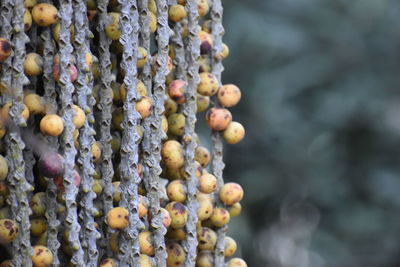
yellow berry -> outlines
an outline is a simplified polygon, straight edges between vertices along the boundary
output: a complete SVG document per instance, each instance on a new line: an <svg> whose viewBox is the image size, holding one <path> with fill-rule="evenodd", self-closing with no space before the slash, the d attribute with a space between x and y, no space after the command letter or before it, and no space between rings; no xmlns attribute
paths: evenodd
<svg viewBox="0 0 400 267"><path fill-rule="evenodd" d="M168 14L170 20L174 22L179 22L183 20L183 19L187 17L187 13L184 6L179 4L177 4L169 7Z"/></svg>
<svg viewBox="0 0 400 267"><path fill-rule="evenodd" d="M17 237L18 231L18 226L16 222L12 220L8 219L1 219L0 222L0 244L7 244L11 242Z"/></svg>
<svg viewBox="0 0 400 267"><path fill-rule="evenodd" d="M107 214L107 223L111 228L120 230L123 229L127 228L129 224L129 211L126 209L122 207L118 207L111 209Z"/></svg>
<svg viewBox="0 0 400 267"><path fill-rule="evenodd" d="M214 250L217 240L217 235L212 229L205 227L201 227L197 234L198 244L198 249L203 250Z"/></svg>
<svg viewBox="0 0 400 267"><path fill-rule="evenodd" d="M201 146L197 146L195 150L195 155L194 159L204 168L208 166L208 165L211 160L211 155L209 151L206 147Z"/></svg>
<svg viewBox="0 0 400 267"><path fill-rule="evenodd" d="M247 267L247 265L245 261L239 258L234 258L230 260L229 261L226 266L227 267Z"/></svg>
<svg viewBox="0 0 400 267"><path fill-rule="evenodd" d="M153 263L152 258L147 255L143 254L140 254L139 259L139 261L140 267L153 267Z"/></svg>
<svg viewBox="0 0 400 267"><path fill-rule="evenodd" d="M242 200L243 196L244 193L242 188L239 184L235 183L225 183L220 190L219 195L220 200L225 204L228 205L232 205Z"/></svg>
<svg viewBox="0 0 400 267"><path fill-rule="evenodd" d="M144 66L148 60L148 54L145 48L141 47L138 47L138 51L139 57L137 60L137 67L140 68Z"/></svg>
<svg viewBox="0 0 400 267"><path fill-rule="evenodd" d="M5 180L8 174L9 169L8 165L8 161L1 155L0 156L0 181Z"/></svg>
<svg viewBox="0 0 400 267"><path fill-rule="evenodd" d="M233 255L236 251L237 247L237 245L236 241L232 238L228 236L225 236L224 243L224 253L225 257L229 257Z"/></svg>
<svg viewBox="0 0 400 267"><path fill-rule="evenodd" d="M241 204L238 202L234 204L233 205L228 207L228 210L231 217L234 217L240 215L241 211L242 207L241 209Z"/></svg>
<svg viewBox="0 0 400 267"><path fill-rule="evenodd" d="M163 161L166 167L173 169L178 169L184 165L184 160L183 149L180 143L174 140L169 140L164 143L161 150L161 153Z"/></svg>
<svg viewBox="0 0 400 267"><path fill-rule="evenodd" d="M27 31L31 28L32 24L32 16L29 10L25 8L25 12L23 18L24 26L24 30Z"/></svg>
<svg viewBox="0 0 400 267"><path fill-rule="evenodd" d="M198 94L197 93L197 98L196 102L197 106L197 112L202 112L206 110L209 106L210 101L210 97L209 96L205 96Z"/></svg>
<svg viewBox="0 0 400 267"><path fill-rule="evenodd" d="M180 264L183 264L186 258L186 254L182 246L177 242L170 242L166 245L167 257L167 266L169 267L176 266Z"/></svg>
<svg viewBox="0 0 400 267"><path fill-rule="evenodd" d="M92 154L93 162L95 163L99 162L99 161L101 158L101 147L100 142L94 142L92 145Z"/></svg>
<svg viewBox="0 0 400 267"><path fill-rule="evenodd" d="M154 254L153 235L150 231L146 231L139 233L139 241L140 251L141 253L149 256L153 256Z"/></svg>
<svg viewBox="0 0 400 267"><path fill-rule="evenodd" d="M171 202L166 205L165 209L170 213L171 219L171 227L176 229L177 228L181 228L185 226L187 221L188 212L186 207L183 204L179 202Z"/></svg>
<svg viewBox="0 0 400 267"><path fill-rule="evenodd" d="M245 130L243 126L238 122L232 121L228 126L223 132L223 137L226 142L230 144L235 144L239 142L244 138L245 134Z"/></svg>
<svg viewBox="0 0 400 267"><path fill-rule="evenodd" d="M214 258L212 253L208 251L200 251L197 256L196 261L196 267L214 267Z"/></svg>
<svg viewBox="0 0 400 267"><path fill-rule="evenodd" d="M140 114L142 119L149 117L151 115L153 108L153 104L151 98L144 96L137 102L136 103L136 109Z"/></svg>
<svg viewBox="0 0 400 267"><path fill-rule="evenodd" d="M205 16L209 11L209 7L208 0L197 0L198 8L198 12L201 17Z"/></svg>
<svg viewBox="0 0 400 267"><path fill-rule="evenodd" d="M155 33L155 32L157 29L157 18L156 16L153 12L149 12L150 21L149 24L149 29L150 33Z"/></svg>
<svg viewBox="0 0 400 267"><path fill-rule="evenodd" d="M226 209L222 208L215 208L210 218L210 220L214 226L219 227L221 227L225 225L230 221L230 217L229 213Z"/></svg>
<svg viewBox="0 0 400 267"><path fill-rule="evenodd" d="M51 25L57 22L58 18L58 11L56 7L50 4L46 3L39 3L34 6L32 10L32 17L36 24L43 27Z"/></svg>
<svg viewBox="0 0 400 267"><path fill-rule="evenodd" d="M184 134L184 130L186 119L186 117L181 113L174 113L167 117L168 123L168 133L171 134L178 136L182 136Z"/></svg>
<svg viewBox="0 0 400 267"><path fill-rule="evenodd" d="M73 105L73 109L74 113L73 122L75 126L77 129L81 128L84 124L86 120L86 115L84 111L78 106L77 105Z"/></svg>
<svg viewBox="0 0 400 267"><path fill-rule="evenodd" d="M61 117L55 114L48 114L43 117L40 122L40 130L43 134L53 136L58 136L63 132L64 128L64 123Z"/></svg>
<svg viewBox="0 0 400 267"><path fill-rule="evenodd" d="M47 224L45 220L43 219L32 219L31 222L31 234L36 237L38 237L44 233L47 229Z"/></svg>
<svg viewBox="0 0 400 267"><path fill-rule="evenodd" d="M199 207L197 211L198 218L201 222L210 218L213 212L214 208L214 206L211 200L209 199L200 199L198 198Z"/></svg>
<svg viewBox="0 0 400 267"><path fill-rule="evenodd" d="M170 182L167 187L167 194L170 201L184 202L186 199L186 191L187 191L185 182L182 180L173 180L175 181Z"/></svg>
<svg viewBox="0 0 400 267"><path fill-rule="evenodd" d="M117 261L115 259L111 258L105 258L107 259L103 259L100 263L99 267L117 267L118 265Z"/></svg>
<svg viewBox="0 0 400 267"><path fill-rule="evenodd" d="M208 72L203 72L199 74L200 78L200 81L197 87L197 92L202 95L207 96L211 96L218 92L218 88L219 86L217 77L213 74Z"/></svg>
<svg viewBox="0 0 400 267"><path fill-rule="evenodd" d="M229 107L235 106L240 100L241 98L241 93L240 89L236 86L232 84L228 84L221 86L218 91L217 97L219 102L222 106Z"/></svg>
<svg viewBox="0 0 400 267"><path fill-rule="evenodd" d="M44 101L42 97L34 93L30 93L24 96L24 103L27 107L29 111L29 113L34 115L39 114L44 114L46 111L46 109Z"/></svg>
<svg viewBox="0 0 400 267"><path fill-rule="evenodd" d="M39 245L35 246L33 248L32 262L34 267L46 267L51 266L51 265L53 262L53 255L51 251L47 247Z"/></svg>
<svg viewBox="0 0 400 267"><path fill-rule="evenodd" d="M211 193L215 191L217 187L217 180L215 176L211 174L207 173L204 173L199 179L199 183L198 187L200 192L207 194Z"/></svg>
<svg viewBox="0 0 400 267"><path fill-rule="evenodd" d="M111 18L111 23L106 26L105 31L108 38L112 40L117 40L120 38L121 34L121 32L119 24L120 17L120 13L116 12L109 12L108 14Z"/></svg>

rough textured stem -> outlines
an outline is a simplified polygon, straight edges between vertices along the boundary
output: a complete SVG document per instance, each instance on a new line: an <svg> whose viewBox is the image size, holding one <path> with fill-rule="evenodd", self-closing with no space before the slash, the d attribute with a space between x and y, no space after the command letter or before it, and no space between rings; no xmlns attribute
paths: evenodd
<svg viewBox="0 0 400 267"><path fill-rule="evenodd" d="M196 99L197 85L199 81L199 73L198 75L199 64L198 59L200 55L200 42L198 38L198 21L197 0L189 0L186 5L188 16L188 27L189 33L185 47L185 54L187 65L187 79L186 102L183 106L183 112L186 117L186 122L184 131L185 153L185 171L187 176L186 180L187 188L187 198L186 205L189 211L187 224L186 225L187 237L183 244L187 254L185 266L194 266L196 258L197 239L196 224L198 220L197 211L199 206L196 198L197 188L197 179L195 175L195 168L194 155L197 144L196 144L194 135L195 131L196 115Z"/></svg>
<svg viewBox="0 0 400 267"><path fill-rule="evenodd" d="M11 42L11 36L13 31L13 27L11 23L13 15L13 0L5 0L0 2L0 21L1 25L0 30L1 37L5 38ZM11 89L12 69L12 57L8 57L5 61L0 64L2 64L1 75L1 85L8 89L6 91L1 93L2 103L5 103L10 100Z"/></svg>
<svg viewBox="0 0 400 267"><path fill-rule="evenodd" d="M222 7L221 0L213 0L210 11L211 12L212 26L212 33L214 41L213 45L211 62L212 64L212 72L217 78L219 82L221 86L221 74L224 70L221 59L215 56L222 51L222 37L224 30L222 23L223 8ZM222 137L220 132L213 131L212 136L213 149L212 152L212 169L214 174L218 181L218 186L216 192L216 205L223 208L223 204L219 201L218 192L224 183L223 178L223 170L225 166L223 159L223 144ZM218 238L215 250L214 265L217 267L222 267L224 264L224 240L226 233L227 227L225 226L217 229ZM214 96L214 103L218 103Z"/></svg>
<svg viewBox="0 0 400 267"><path fill-rule="evenodd" d="M94 210L93 201L96 195L92 190L94 168L92 160L92 146L94 142L93 115L92 110L94 101L92 96L93 82L93 78L90 69L86 62L86 53L90 53L89 36L91 34L88 27L88 20L86 14L86 4L82 1L77 0L73 2L75 22L75 36L74 34L78 74L78 77L76 82L77 98L78 105L84 110L87 117L84 126L80 129L79 140L80 145L78 162L81 172L81 186L82 190L80 203L81 209L79 216L82 227L80 236L84 253L84 260L85 266L97 267L99 254L96 242L100 235L94 225L94 217L93 219Z"/></svg>
<svg viewBox="0 0 400 267"><path fill-rule="evenodd" d="M10 193L8 201L11 209L12 216L18 225L19 231L16 240L13 241L13 252L14 257L13 262L14 266L32 266L31 257L32 251L30 241L30 222L29 218L31 211L29 204L28 193L33 192L33 186L25 179L25 162L23 158L23 151L25 145L21 138L19 127L25 127L26 123L20 114L23 109L23 87L28 81L23 70L23 64L25 56L25 45L29 40L27 36L24 32L23 15L24 13L23 0L13 1L13 15L14 19L12 24L14 32L12 41L14 48L14 55L12 59L11 85L13 97L13 104L9 113L11 121L10 121L6 138L6 142L8 145L7 155L10 160L10 172L7 178ZM10 73L6 68L5 73Z"/></svg>
<svg viewBox="0 0 400 267"><path fill-rule="evenodd" d="M73 264L80 266L84 266L83 257L83 252L79 237L79 233L81 228L78 222L76 197L79 189L74 184L74 172L76 151L73 139L73 134L75 127L72 121L74 114L72 107L72 95L74 91L74 87L70 80L70 70L69 72L71 54L73 49L70 43L70 29L72 14L72 9L71 0L62 0L60 4L59 16L61 25L59 46L60 54L60 96L62 112L62 116L64 123L64 131L61 138L61 146L63 147L64 165L64 173L63 177L65 190L64 195L66 207L66 216L64 224L69 232L68 241L73 253L71 260Z"/></svg>
<svg viewBox="0 0 400 267"><path fill-rule="evenodd" d="M112 150L110 142L111 142L112 138L110 130L112 115L111 111L112 105L112 99L110 94L111 74L110 67L111 63L109 50L111 42L107 37L105 33L105 26L109 23L110 19L107 13L108 0L100 0L97 2L99 21L97 29L99 33L99 64L101 76L100 81L99 102L97 106L100 111L99 131L100 135L100 141L102 148L101 165L100 169L102 179L104 183L103 190L101 195L103 208L103 214L106 215L109 210L113 208L113 193L112 180L114 173L112 162ZM108 241L112 233L112 229L107 226L104 230L101 245L106 251L107 256L111 256L112 252Z"/></svg>

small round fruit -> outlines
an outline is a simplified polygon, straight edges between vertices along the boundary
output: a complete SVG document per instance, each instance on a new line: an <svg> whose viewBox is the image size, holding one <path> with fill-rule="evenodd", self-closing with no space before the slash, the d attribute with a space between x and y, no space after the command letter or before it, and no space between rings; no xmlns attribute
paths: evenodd
<svg viewBox="0 0 400 267"><path fill-rule="evenodd" d="M42 97L34 93L30 93L24 96L24 103L27 107L29 111L29 113L35 115L40 114L44 114L46 111L46 107L44 101Z"/></svg>
<svg viewBox="0 0 400 267"><path fill-rule="evenodd" d="M24 0L24 7L27 8L31 9L32 8L37 4L37 0Z"/></svg>
<svg viewBox="0 0 400 267"><path fill-rule="evenodd" d="M94 163L100 162L99 161L101 158L101 149L100 144L99 142L95 142L94 144L93 142L92 149L92 158Z"/></svg>
<svg viewBox="0 0 400 267"><path fill-rule="evenodd" d="M100 263L99 267L117 267L118 265L117 261L115 259L109 258L105 258L107 259L103 259Z"/></svg>
<svg viewBox="0 0 400 267"><path fill-rule="evenodd" d="M43 134L51 136L58 136L63 132L64 128L64 123L61 117L55 114L47 114L41 119L40 124L40 130Z"/></svg>
<svg viewBox="0 0 400 267"><path fill-rule="evenodd" d="M229 110L228 110L224 108L218 108L214 107L210 109L209 109L206 114L206 120L208 125L212 130L217 131L222 131L226 129L228 127L232 120L232 116Z"/></svg>
<svg viewBox="0 0 400 267"><path fill-rule="evenodd" d="M76 81L78 74L77 68L76 68L74 64L70 64L69 66L70 78L70 82L72 82ZM54 64L53 67L53 76L56 82L60 81L60 68L59 64Z"/></svg>
<svg viewBox="0 0 400 267"><path fill-rule="evenodd" d="M237 249L237 245L236 241L232 238L228 236L225 236L224 243L224 256L226 257L228 257L233 256Z"/></svg>
<svg viewBox="0 0 400 267"><path fill-rule="evenodd" d="M182 146L180 143L174 140L167 140L163 145L161 151L163 162L167 168L176 169L178 169L184 165L184 158Z"/></svg>
<svg viewBox="0 0 400 267"><path fill-rule="evenodd" d="M209 5L208 0L197 0L198 8L198 12L201 17L205 16L209 11Z"/></svg>
<svg viewBox="0 0 400 267"><path fill-rule="evenodd" d="M140 253L150 256L153 256L154 254L153 235L150 231L145 231L140 233L139 234L139 239Z"/></svg>
<svg viewBox="0 0 400 267"><path fill-rule="evenodd" d="M12 102L7 102L1 109L1 120L6 122L7 121L8 121L10 117L9 118L9 113L12 106ZM23 110L21 113L22 118L24 118L25 122L29 117L29 110L25 104L23 104Z"/></svg>
<svg viewBox="0 0 400 267"><path fill-rule="evenodd" d="M196 267L214 267L214 258L212 253L208 251L200 251L196 259Z"/></svg>
<svg viewBox="0 0 400 267"><path fill-rule="evenodd" d="M152 267L153 265L153 263L152 258L144 254L140 254L139 259L139 263L140 267Z"/></svg>
<svg viewBox="0 0 400 267"><path fill-rule="evenodd" d="M39 54L35 53L28 53L26 56L24 63L24 71L27 76L37 76L43 73L43 60L41 56Z"/></svg>
<svg viewBox="0 0 400 267"><path fill-rule="evenodd" d="M127 228L129 224L129 211L126 209L122 207L118 207L111 209L107 214L107 224L113 229L117 229L119 230Z"/></svg>
<svg viewBox="0 0 400 267"><path fill-rule="evenodd" d="M200 51L201 55L203 55L208 54L211 50L213 46L213 39L211 34L205 31L200 31L198 34L198 36L200 40L201 45L200 46Z"/></svg>
<svg viewBox="0 0 400 267"><path fill-rule="evenodd" d="M229 213L226 209L222 208L215 208L210 218L210 220L214 226L219 227L221 227L225 225L230 221L230 217Z"/></svg>
<svg viewBox="0 0 400 267"><path fill-rule="evenodd" d="M213 74L208 72L203 72L199 74L200 78L200 81L197 87L197 92L202 95L207 96L211 96L217 93L218 89L219 86L217 77Z"/></svg>
<svg viewBox="0 0 400 267"><path fill-rule="evenodd" d="M51 266L51 265L53 262L53 255L51 251L47 247L39 245L35 246L33 248L32 262L34 267L46 267Z"/></svg>
<svg viewBox="0 0 400 267"><path fill-rule="evenodd" d="M185 87L187 86L187 82L186 82L182 80L174 80L169 84L168 89L168 93L171 99L175 101L176 103L181 104L185 103L186 102L185 91Z"/></svg>
<svg viewBox="0 0 400 267"><path fill-rule="evenodd" d="M209 106L210 102L210 98L209 96L205 96L198 94L197 93L197 98L196 102L197 108L197 112L202 112L206 110Z"/></svg>
<svg viewBox="0 0 400 267"><path fill-rule="evenodd" d="M168 14L169 19L174 22L179 22L183 20L183 19L187 17L187 13L184 6L179 4L177 4L169 7Z"/></svg>
<svg viewBox="0 0 400 267"><path fill-rule="evenodd" d="M148 208L148 201L146 197L141 195L139 195L139 196L138 213L140 218L143 218L146 214L147 216Z"/></svg>
<svg viewBox="0 0 400 267"><path fill-rule="evenodd" d="M16 222L12 220L8 219L1 219L0 222L0 244L7 244L11 242L17 237L18 231L18 226Z"/></svg>
<svg viewBox="0 0 400 267"><path fill-rule="evenodd" d="M148 54L145 48L141 47L138 47L138 52L139 56L137 60L137 67L140 68L142 67L147 63L148 59Z"/></svg>
<svg viewBox="0 0 400 267"><path fill-rule="evenodd" d="M167 266L170 267L179 265L184 263L186 258L186 254L182 246L177 242L170 242L166 244L167 260Z"/></svg>
<svg viewBox="0 0 400 267"><path fill-rule="evenodd" d="M220 200L225 204L228 205L232 205L242 200L243 196L244 193L242 188L239 184L235 183L225 183L220 190L219 195Z"/></svg>
<svg viewBox="0 0 400 267"><path fill-rule="evenodd" d="M31 234L36 237L38 237L44 233L47 229L48 227L46 221L43 219L31 219Z"/></svg>
<svg viewBox="0 0 400 267"><path fill-rule="evenodd" d="M238 122L232 121L228 126L223 132L223 137L226 142L230 144L235 144L239 142L244 138L245 134L245 130L243 126Z"/></svg>
<svg viewBox="0 0 400 267"><path fill-rule="evenodd" d="M55 152L51 151L47 151L49 152L44 152L41 156L38 162L38 168L40 173L44 176L50 178L54 178L58 176L61 176L64 170L64 161L63 157L59 154Z"/></svg>
<svg viewBox="0 0 400 267"><path fill-rule="evenodd" d="M5 180L8 174L9 169L7 160L1 155L0 156L0 181Z"/></svg>
<svg viewBox="0 0 400 267"><path fill-rule="evenodd" d="M59 21L55 26L53 26L52 32L54 40L58 43L59 43L60 38L61 24ZM69 28L70 34L70 42L72 43L74 42L75 28L73 24L71 24Z"/></svg>
<svg viewBox="0 0 400 267"><path fill-rule="evenodd" d="M186 121L186 117L181 113L174 113L167 117L168 123L168 133L174 135L178 136L182 136L184 133L184 129Z"/></svg>
<svg viewBox="0 0 400 267"><path fill-rule="evenodd" d="M186 192L187 190L185 182L182 180L174 180L169 183L167 187L167 194L170 201L174 201L181 202L183 203L186 199Z"/></svg>
<svg viewBox="0 0 400 267"><path fill-rule="evenodd" d="M213 212L214 208L214 206L211 200L207 199L198 199L199 207L197 211L198 218L201 222L210 218Z"/></svg>
<svg viewBox="0 0 400 267"><path fill-rule="evenodd" d="M106 26L105 31L108 38L112 40L117 40L120 38L121 34L120 26L119 23L120 17L120 13L116 12L109 12L108 14L111 18L111 23Z"/></svg>
<svg viewBox="0 0 400 267"><path fill-rule="evenodd" d="M4 38L0 38L0 62L2 62L6 60L12 53L12 48L11 44L8 40Z"/></svg>
<svg viewBox="0 0 400 267"><path fill-rule="evenodd" d="M197 234L198 244L198 249L203 250L214 250L217 240L217 234L212 229L205 227L201 227L200 232L199 230Z"/></svg>
<svg viewBox="0 0 400 267"><path fill-rule="evenodd" d="M166 209L162 208L160 208L160 211L162 215L163 221L162 219L164 227L168 228L171 224L171 217L169 213Z"/></svg>
<svg viewBox="0 0 400 267"><path fill-rule="evenodd" d="M232 84L227 84L220 87L217 94L218 102L223 106L228 107L232 107L234 106L240 101L241 97L241 93L240 89L236 86Z"/></svg>
<svg viewBox="0 0 400 267"><path fill-rule="evenodd" d="M142 119L149 117L151 115L153 108L153 104L151 98L144 96L136 103L136 109L140 114Z"/></svg>
<svg viewBox="0 0 400 267"><path fill-rule="evenodd" d="M32 17L35 23L38 25L43 27L51 25L57 22L58 18L58 11L56 7L50 4L46 3L41 3L35 5L32 10Z"/></svg>
<svg viewBox="0 0 400 267"><path fill-rule="evenodd" d="M163 114L167 117L171 115L172 114L176 113L178 109L178 104L170 98L167 98L165 101L164 106L165 110L165 114Z"/></svg>
<svg viewBox="0 0 400 267"><path fill-rule="evenodd" d="M175 229L184 227L186 225L188 213L187 209L182 203L178 202L171 202L166 205L165 209L170 213L171 219L171 227Z"/></svg>
<svg viewBox="0 0 400 267"><path fill-rule="evenodd" d="M166 135L168 131L168 122L167 118L163 115L162 114L161 121L161 126L162 130Z"/></svg>
<svg viewBox="0 0 400 267"><path fill-rule="evenodd" d="M204 173L199 179L199 181L198 188L200 192L207 194L211 193L215 191L217 187L217 180L215 176L209 173Z"/></svg>
<svg viewBox="0 0 400 267"><path fill-rule="evenodd" d="M119 233L121 232L115 232L113 233L112 233L109 240L109 244L111 249L114 253L119 253L120 248L119 247L119 236L120 238Z"/></svg>
<svg viewBox="0 0 400 267"><path fill-rule="evenodd" d="M233 258L227 263L226 267L247 267L247 265L245 261L239 258Z"/></svg>
<svg viewBox="0 0 400 267"><path fill-rule="evenodd" d="M157 29L157 19L156 15L152 12L149 12L149 16L150 20L149 25L149 29L150 33L155 33L155 32Z"/></svg>
<svg viewBox="0 0 400 267"><path fill-rule="evenodd" d="M31 199L30 202L30 206L34 215L38 216L36 217L41 217L45 215L46 209L46 196L44 192L39 192L35 194L34 194Z"/></svg>
<svg viewBox="0 0 400 267"><path fill-rule="evenodd" d="M186 239L186 232L184 228L172 229L174 228L169 228L167 232L166 237L171 240L173 240L182 241Z"/></svg>
<svg viewBox="0 0 400 267"><path fill-rule="evenodd" d="M84 111L78 106L76 105L72 105L74 113L73 122L76 128L79 129L83 126L86 120L86 116Z"/></svg>
<svg viewBox="0 0 400 267"><path fill-rule="evenodd" d="M26 8L24 14L23 18L24 26L24 31L28 31L31 28L32 24L32 16L29 10L27 9Z"/></svg>
<svg viewBox="0 0 400 267"><path fill-rule="evenodd" d="M239 216L241 212L241 204L238 202L234 204L233 205L228 207L228 210L231 217Z"/></svg>
<svg viewBox="0 0 400 267"><path fill-rule="evenodd" d="M209 151L206 147L201 146L197 146L195 150L195 155L194 159L204 168L207 167L211 160L211 155Z"/></svg>

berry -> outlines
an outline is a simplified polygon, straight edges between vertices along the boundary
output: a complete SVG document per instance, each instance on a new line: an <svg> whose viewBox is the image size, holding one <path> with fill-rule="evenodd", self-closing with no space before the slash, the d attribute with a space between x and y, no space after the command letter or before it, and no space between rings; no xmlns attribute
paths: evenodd
<svg viewBox="0 0 400 267"><path fill-rule="evenodd" d="M34 246L33 249L32 262L34 267L46 267L51 266L51 265L53 262L53 255L51 251L46 247L45 246L37 245L38 246Z"/></svg>
<svg viewBox="0 0 400 267"><path fill-rule="evenodd" d="M168 116L168 133L174 135L178 136L182 136L184 134L184 130L186 119L186 117L181 113L175 113Z"/></svg>
<svg viewBox="0 0 400 267"><path fill-rule="evenodd" d="M199 183L198 187L200 192L207 194L211 193L215 191L217 187L217 180L215 176L211 174L207 173L204 173L199 179Z"/></svg>
<svg viewBox="0 0 400 267"><path fill-rule="evenodd" d="M50 4L46 3L41 3L35 5L32 10L32 17L34 21L37 25L45 27L54 24L58 21L58 11L56 7Z"/></svg>
<svg viewBox="0 0 400 267"><path fill-rule="evenodd" d="M168 93L171 99L175 101L176 103L181 104L185 103L186 102L185 93L185 88L187 85L187 83L185 81L181 80L173 80L169 85L168 89Z"/></svg>
<svg viewBox="0 0 400 267"><path fill-rule="evenodd" d="M73 121L74 124L77 129L81 128L84 124L86 120L86 116L84 111L78 106L76 105L71 106L73 107L74 114Z"/></svg>
<svg viewBox="0 0 400 267"><path fill-rule="evenodd" d="M62 156L59 154L55 152L51 151L47 151L42 154L38 162L38 168L40 173L44 176L50 178L54 178L62 175L64 170L64 166L63 164L64 160Z"/></svg>
<svg viewBox="0 0 400 267"><path fill-rule="evenodd" d="M107 223L112 229L116 229L121 230L127 228L129 224L129 211L126 209L122 207L118 207L111 209L107 214Z"/></svg>
<svg viewBox="0 0 400 267"><path fill-rule="evenodd" d="M182 147L180 143L174 140L169 140L164 143L161 150L162 160L163 158L163 163L169 168L177 169L183 166L184 164L184 158L183 151Z"/></svg>
<svg viewBox="0 0 400 267"><path fill-rule="evenodd" d="M214 108L216 107L209 109L206 114L206 120L208 125L212 130L217 131L222 131L226 129L228 127L232 120L232 116L228 109L220 108Z"/></svg>
<svg viewBox="0 0 400 267"><path fill-rule="evenodd" d="M30 94L26 94L24 98L24 103L27 107L29 111L29 113L35 115L40 114L44 114L46 111L46 109L44 101L42 97L34 93L28 93Z"/></svg>
<svg viewBox="0 0 400 267"><path fill-rule="evenodd" d="M211 160L211 155L209 151L206 147L201 146L197 146L195 150L195 155L194 159L204 168L208 166L208 165Z"/></svg>
<svg viewBox="0 0 400 267"><path fill-rule="evenodd" d="M170 213L171 221L171 227L177 229L177 228L181 228L185 226L187 221L188 211L187 209L182 203L178 202L171 202L166 205L165 209Z"/></svg>
<svg viewBox="0 0 400 267"><path fill-rule="evenodd" d="M213 251L215 247L217 240L217 235L212 229L205 227L201 227L197 234L198 244L198 249L203 250L209 250Z"/></svg>
<svg viewBox="0 0 400 267"><path fill-rule="evenodd" d="M202 95L207 96L211 96L217 93L218 89L218 81L217 77L213 74L208 72L203 72L199 74L200 77L200 81L197 87L197 92Z"/></svg>
<svg viewBox="0 0 400 267"><path fill-rule="evenodd" d="M142 253L149 256L153 256L154 254L153 235L150 231L146 231L139 233L139 239L140 253Z"/></svg>
<svg viewBox="0 0 400 267"><path fill-rule="evenodd" d="M175 181L170 182L167 187L167 194L170 201L183 202L186 200L186 191L187 191L185 182L182 180L173 180Z"/></svg>
<svg viewBox="0 0 400 267"><path fill-rule="evenodd" d="M225 257L229 257L233 255L236 251L237 247L236 241L232 238L228 236L225 236L224 243L224 253Z"/></svg>
<svg viewBox="0 0 400 267"><path fill-rule="evenodd" d="M186 254L182 246L177 242L170 242L166 245L167 257L167 266L176 266L184 263L186 258Z"/></svg>
<svg viewBox="0 0 400 267"><path fill-rule="evenodd" d="M245 134L245 130L243 126L238 122L232 121L228 126L223 132L223 137L226 142L230 144L235 144L239 142L244 138Z"/></svg>
<svg viewBox="0 0 400 267"><path fill-rule="evenodd" d="M16 222L12 220L8 219L1 219L0 222L0 244L7 244L11 242L17 237L18 231L18 226Z"/></svg>
<svg viewBox="0 0 400 267"><path fill-rule="evenodd" d="M2 62L6 60L12 53L12 49L11 44L8 40L4 38L0 38L0 62Z"/></svg>
<svg viewBox="0 0 400 267"><path fill-rule="evenodd" d="M8 165L8 161L1 155L0 156L0 181L3 180L5 180L8 174L9 169Z"/></svg>
<svg viewBox="0 0 400 267"><path fill-rule="evenodd" d="M221 86L218 91L217 97L219 102L222 106L228 107L232 107L234 106L240 101L241 97L241 93L240 89L236 86L232 84L227 84L222 86Z"/></svg>
<svg viewBox="0 0 400 267"><path fill-rule="evenodd" d="M245 261L239 258L234 258L230 260L229 261L226 266L227 267L247 267L247 265Z"/></svg>
<svg viewBox="0 0 400 267"><path fill-rule="evenodd" d="M169 7L168 14L170 20L174 22L179 22L183 20L183 19L187 17L187 13L184 6L179 4L177 4Z"/></svg>
<svg viewBox="0 0 400 267"><path fill-rule="evenodd" d="M111 258L105 258L107 259L103 259L100 263L99 267L117 267L118 265L117 261L115 259Z"/></svg>
<svg viewBox="0 0 400 267"><path fill-rule="evenodd" d="M211 223L215 226L217 227L221 227L225 225L230 221L230 217L229 213L226 209L222 208L215 208L210 218Z"/></svg>
<svg viewBox="0 0 400 267"><path fill-rule="evenodd" d="M219 195L220 200L225 204L228 205L232 205L242 200L243 196L244 193L242 188L239 184L235 183L225 183L220 190Z"/></svg>

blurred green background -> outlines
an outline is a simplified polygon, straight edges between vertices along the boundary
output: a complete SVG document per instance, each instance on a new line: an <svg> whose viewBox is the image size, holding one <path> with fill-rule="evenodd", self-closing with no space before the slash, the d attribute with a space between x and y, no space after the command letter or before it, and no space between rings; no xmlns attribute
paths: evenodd
<svg viewBox="0 0 400 267"><path fill-rule="evenodd" d="M400 88L400 0L224 0L225 43L229 44L231 55L224 63L223 83L235 83L242 89L242 99L239 105L231 109L234 119L245 124L247 137L238 145L225 145L226 168L224 172L226 180L239 182L245 189L242 215L231 220L229 234L241 244L237 255L243 257L250 266L299 267L331 266L335 267L380 266L390 267L400 266Z"/></svg>

